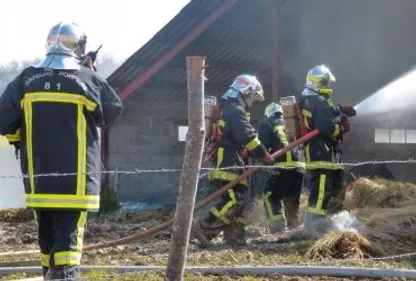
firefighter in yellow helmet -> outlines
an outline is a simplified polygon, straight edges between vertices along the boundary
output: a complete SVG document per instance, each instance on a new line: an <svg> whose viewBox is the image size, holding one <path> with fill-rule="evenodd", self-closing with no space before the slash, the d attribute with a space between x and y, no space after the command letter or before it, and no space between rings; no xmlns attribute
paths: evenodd
<svg viewBox="0 0 416 281"><path fill-rule="evenodd" d="M306 85L299 102L305 127L308 132L318 128L320 134L307 142L304 148L307 168L309 172L308 182L309 192L310 192L307 212L304 225L306 231L313 235L320 235L330 228L329 221L326 216L339 211L343 208L343 168L340 164L340 145L345 134L350 131L350 127L348 117L353 117L356 113L352 106L335 105L332 98L333 91L330 85L337 80L326 65L317 65L310 70L307 74Z"/></svg>
<svg viewBox="0 0 416 281"><path fill-rule="evenodd" d="M305 164L299 160L299 151L287 151L284 155L275 159L275 166L283 168L272 172L272 175L266 183L264 188L263 195L264 205L269 222L269 228L271 233L275 233L282 230L296 228L299 224L298 213L301 193L305 170ZM273 102L266 107L265 112L265 118L261 123L259 129L259 139L266 148L269 153L273 153L287 146L288 142L283 117L283 113L281 105ZM282 209L282 201L284 206L284 213Z"/></svg>
<svg viewBox="0 0 416 281"><path fill-rule="evenodd" d="M93 71L94 65L92 60L85 57L87 36L77 24L61 22L51 28L47 38L46 55L39 64L25 68L7 87L0 97L0 134L5 135L12 144L20 144L22 173L28 176L24 180L26 208L33 208L38 226L38 241L41 253L41 263L45 280L81 280L79 267L82 253L83 238L87 217L87 211L98 211L100 200L101 168L98 131L97 127L106 127L113 124L122 112L122 104L117 95L104 78ZM75 175L57 176L36 176L37 174L67 173Z"/></svg>
<svg viewBox="0 0 416 281"><path fill-rule="evenodd" d="M259 101L264 101L263 89L261 84L254 75L243 74L236 77L229 89L221 96L219 105L220 115L219 126L221 137L216 143L218 149L214 160L216 169L209 172L208 177L210 183L218 189L237 178L244 171L241 169L222 169L237 166L244 166L240 151L245 148L250 154L258 159L262 159L264 163L273 163L273 159L265 149L258 139L257 135L248 118L248 112L254 102ZM232 246L245 245L245 226L243 217L244 201L244 196L248 187L248 180L243 180L233 188L229 189L222 197L218 204L214 207L201 219L194 222L192 229L192 236L200 241L202 246L206 246L215 237L223 231L226 244Z"/></svg>

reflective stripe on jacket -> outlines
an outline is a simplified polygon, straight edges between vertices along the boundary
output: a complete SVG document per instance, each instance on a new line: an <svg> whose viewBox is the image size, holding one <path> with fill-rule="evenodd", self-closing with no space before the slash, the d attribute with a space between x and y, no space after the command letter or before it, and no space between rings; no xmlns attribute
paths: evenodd
<svg viewBox="0 0 416 281"><path fill-rule="evenodd" d="M341 135L341 125L334 123L334 119L338 114L331 98L327 95L322 95L315 93L309 89L305 89L299 102L305 127L308 132L316 129L320 130L320 134L308 141L305 147L305 154L307 169L323 169L334 170L343 169L338 160L336 148L337 140Z"/></svg>
<svg viewBox="0 0 416 281"><path fill-rule="evenodd" d="M8 86L0 98L0 134L5 135L11 143L20 142L22 172L29 176L24 179L26 198L26 206L38 209L61 209L98 210L101 179L101 166L99 144L98 127L111 125L116 121L122 110L122 104L114 91L103 78L94 72L86 68L79 70L54 70L30 67L22 71ZM68 174L61 176L43 176L50 173L55 174Z"/></svg>
<svg viewBox="0 0 416 281"><path fill-rule="evenodd" d="M287 139L286 134L283 118L273 115L266 119L261 122L259 130L259 138L262 144L265 146L269 153L273 153L287 146L289 143ZM299 160L299 158L294 151L290 150L284 154L276 159L275 166L286 167L294 167L301 168L298 170L303 170L306 164Z"/></svg>
<svg viewBox="0 0 416 281"><path fill-rule="evenodd" d="M265 149L258 138L256 133L249 121L248 115L243 106L239 103L238 99L230 98L226 99L221 97L220 102L220 117L219 126L221 133L221 139L217 142L218 149L215 158L216 168L221 168L237 166L242 166L243 164L239 156L240 149L247 149L251 155L260 158L264 157L266 153ZM238 177L242 173L242 169L236 169L232 170L213 170L208 174L209 179L217 179L227 181L231 181ZM245 180L240 183L247 186L247 181Z"/></svg>

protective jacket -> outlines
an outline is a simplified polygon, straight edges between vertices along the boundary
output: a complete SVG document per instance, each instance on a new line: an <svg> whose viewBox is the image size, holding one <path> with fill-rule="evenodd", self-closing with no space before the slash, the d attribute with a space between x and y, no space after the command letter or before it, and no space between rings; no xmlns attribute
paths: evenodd
<svg viewBox="0 0 416 281"><path fill-rule="evenodd" d="M218 148L214 161L216 162L216 168L220 168L236 166L243 166L239 153L242 149L247 149L250 154L258 158L263 158L267 153L264 147L259 140L255 131L249 121L248 114L237 98L224 97L220 99L220 119L218 123L221 137L216 144ZM237 169L232 171L228 170L214 170L209 172L209 179L216 179L228 181L231 181L237 178L242 171ZM247 181L245 180L240 183L247 186Z"/></svg>
<svg viewBox="0 0 416 281"><path fill-rule="evenodd" d="M118 118L122 110L122 104L114 91L103 78L91 70L83 67L79 70L57 70L42 68L28 67L21 72L7 87L0 98L0 134L6 135L11 143L20 142L21 155L20 160L23 174L28 176L24 178L26 206L38 209L57 209L98 210L100 189L101 169L99 139L97 128L110 125ZM59 176L36 176L37 174L63 173L67 175Z"/></svg>
<svg viewBox="0 0 416 281"><path fill-rule="evenodd" d="M262 144L265 146L269 153L273 153L287 146L289 143L287 139L285 129L285 125L282 117L280 116L273 115L268 118L263 120L259 128L259 138ZM305 167L304 163L300 161L298 155L294 151L290 150L283 155L275 159L275 166L286 167L297 167L299 171L303 171Z"/></svg>
<svg viewBox="0 0 416 281"><path fill-rule="evenodd" d="M320 134L307 142L305 146L305 151L306 165L307 169L326 169L335 170L342 169L342 167L339 163L339 157L337 149L338 140L342 137L342 126L335 121L341 113L334 104L332 99L327 95L321 95L307 88L303 91L299 103L302 113L303 120L306 130L309 132L315 129L319 130Z"/></svg>

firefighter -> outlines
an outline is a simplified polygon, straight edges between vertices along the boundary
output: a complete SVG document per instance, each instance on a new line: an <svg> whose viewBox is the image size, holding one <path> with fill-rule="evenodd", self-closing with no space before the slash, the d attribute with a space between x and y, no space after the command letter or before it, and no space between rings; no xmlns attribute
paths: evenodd
<svg viewBox="0 0 416 281"><path fill-rule="evenodd" d="M0 97L0 134L6 136L11 144L20 143L20 157L22 173L28 176L24 178L26 208L33 208L38 228L38 238L41 254L41 263L45 280L81 280L79 267L81 259L83 240L88 211L98 211L101 178L100 173L101 166L98 134L97 127L105 128L113 124L122 112L122 103L107 81L92 70L94 65L91 59L86 59L86 66L83 62L87 41L86 35L77 24L61 22L51 28L47 37L45 58L36 65L25 68L7 87ZM70 173L62 177L50 176L35 177L36 174Z"/></svg>
<svg viewBox="0 0 416 281"><path fill-rule="evenodd" d="M242 74L237 77L226 92L222 96L219 102L220 118L218 125L221 137L216 143L217 151L214 158L215 170L209 171L208 178L210 183L218 189L237 178L244 171L241 169L221 169L236 166L244 166L240 151L246 149L250 156L260 159L265 163L272 164L273 160L259 140L254 129L250 123L248 114L253 102L260 101L264 101L263 87L254 75ZM198 239L202 246L206 246L215 237L223 231L225 242L231 246L239 246L245 244L245 226L243 217L244 199L248 186L247 180L243 180L234 187L230 189L222 197L216 206L209 211L204 218L195 221L192 228L192 236Z"/></svg>
<svg viewBox="0 0 416 281"><path fill-rule="evenodd" d="M335 105L332 98L333 92L330 85L337 80L326 65L317 65L307 73L306 84L299 103L305 128L308 132L318 128L320 134L307 142L304 149L306 161L306 167L309 172L308 182L309 192L308 210L305 216L305 221L304 226L306 231L313 235L320 235L325 232L331 227L330 222L326 215L336 213L342 209L343 195L343 168L340 164L340 145L345 134L350 131L350 127L348 118L357 114L352 106Z"/></svg>
<svg viewBox="0 0 416 281"><path fill-rule="evenodd" d="M272 175L266 182L263 192L263 201L265 209L269 222L269 227L271 234L286 229L293 229L299 225L298 211L305 170L305 163L299 161L299 154L297 150L293 151L289 150L283 155L275 159L275 166L282 168L281 170L273 171ZM269 153L273 153L287 146L288 143L281 104L275 103L270 103L265 110L265 118L260 125L259 130L259 138L262 144L265 146ZM282 212L282 201L284 205L284 212Z"/></svg>

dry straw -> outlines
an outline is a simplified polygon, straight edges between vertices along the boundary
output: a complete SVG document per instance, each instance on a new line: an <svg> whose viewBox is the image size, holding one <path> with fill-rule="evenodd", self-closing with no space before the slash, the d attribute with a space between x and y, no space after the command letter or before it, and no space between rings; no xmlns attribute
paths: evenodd
<svg viewBox="0 0 416 281"><path fill-rule="evenodd" d="M381 250L359 233L350 231L334 231L326 234L320 239L315 242L306 254L308 258L315 260L336 259L362 259L379 256L383 254Z"/></svg>

